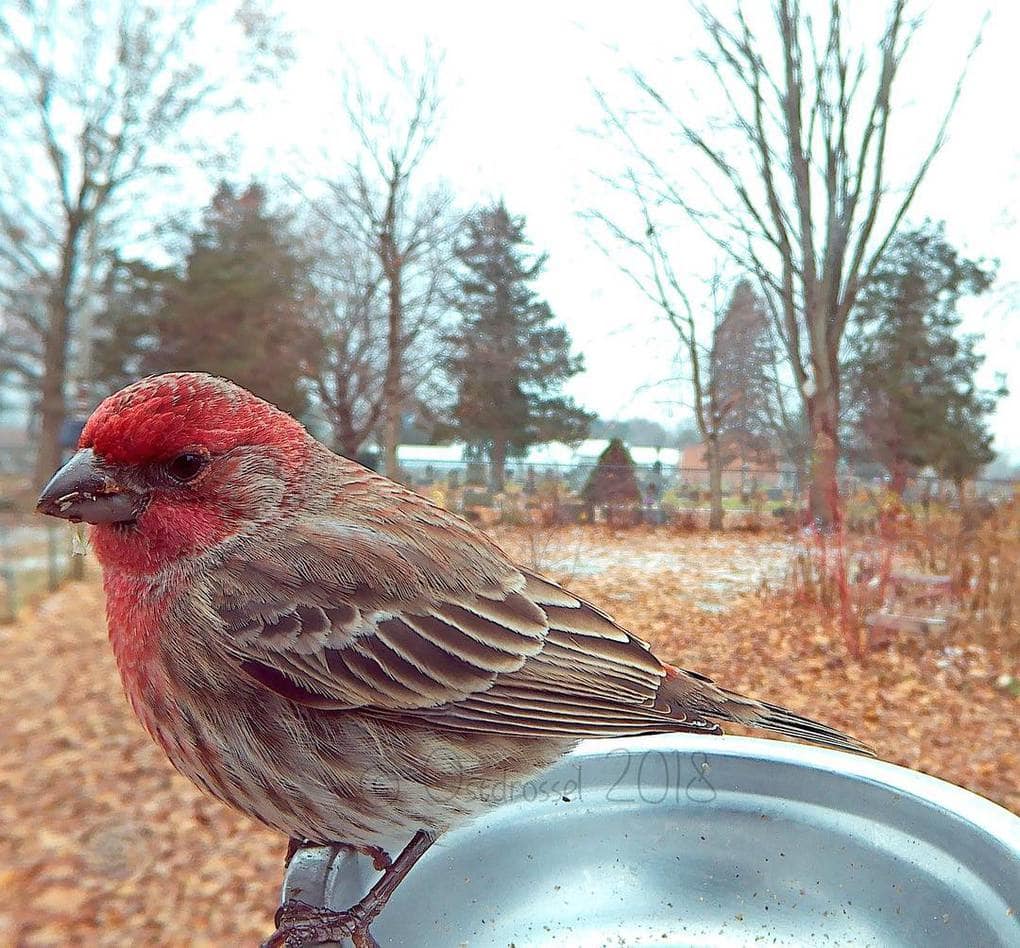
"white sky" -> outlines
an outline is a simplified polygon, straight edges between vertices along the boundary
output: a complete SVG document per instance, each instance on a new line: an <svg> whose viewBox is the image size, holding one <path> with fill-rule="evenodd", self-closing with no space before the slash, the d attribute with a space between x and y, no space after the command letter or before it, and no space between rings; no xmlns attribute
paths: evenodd
<svg viewBox="0 0 1020 948"><path fill-rule="evenodd" d="M465 205L502 196L512 213L526 215L533 246L550 254L542 290L586 357L587 371L568 386L581 403L608 418L644 415L671 423L688 417L680 384L654 386L674 374L672 334L592 242L579 212L615 199L593 175L599 148L584 131L599 120L591 85L623 101L633 89L621 70L632 65L654 72L673 57L689 53L702 37L697 23L684 3L521 2L503 7L461 3L322 4L305 0L287 5L287 24L295 33L299 60L281 84L253 109L242 139L244 152L237 172L265 176L267 167L284 169L306 160L310 141L323 141L338 167L355 149L336 114L338 69L347 61L372 63L372 43L388 54L419 58L425 37L445 56L441 77L446 116L430 162L433 172L445 178ZM917 198L909 220L946 219L948 237L967 255L1000 260L998 291L967 306L967 329L985 333L986 381L997 371L1010 373L1020 354L1020 242L1020 124L1015 118L1020 78L1020 5L1013 0L990 3L991 20L957 111L949 141ZM900 78L906 118L890 148L891 161L906 168L926 147L982 14L968 3L932 3ZM993 421L997 450L1020 459L1020 393L1003 400ZM855 0L852 26L882 13L885 0Z"/></svg>

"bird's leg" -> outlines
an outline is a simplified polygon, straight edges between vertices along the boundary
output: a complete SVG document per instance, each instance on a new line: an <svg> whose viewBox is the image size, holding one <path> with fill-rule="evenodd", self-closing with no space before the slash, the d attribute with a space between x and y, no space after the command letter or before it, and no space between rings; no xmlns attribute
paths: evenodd
<svg viewBox="0 0 1020 948"><path fill-rule="evenodd" d="M277 929L261 948L293 948L351 939L356 948L378 948L378 944L369 931L369 927L410 870L435 841L435 834L420 829L398 856L382 869L383 875L360 902L346 911L338 912L313 906L292 898L279 907L275 920Z"/></svg>
<svg viewBox="0 0 1020 948"><path fill-rule="evenodd" d="M415 864L433 844L436 838L434 833L424 830L419 830L408 844L384 870L381 878L355 908L365 917L365 928L382 910L395 890Z"/></svg>

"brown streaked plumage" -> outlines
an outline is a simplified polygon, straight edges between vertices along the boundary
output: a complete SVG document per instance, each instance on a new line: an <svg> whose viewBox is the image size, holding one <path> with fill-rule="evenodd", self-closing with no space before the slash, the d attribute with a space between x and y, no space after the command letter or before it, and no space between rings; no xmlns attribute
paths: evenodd
<svg viewBox="0 0 1020 948"><path fill-rule="evenodd" d="M103 402L83 431L80 454L45 490L39 509L74 519L96 519L91 538L104 572L110 635L128 698L142 722L179 770L214 796L296 839L345 843L367 850L416 837L418 847L484 808L497 781L526 779L568 751L579 739L680 731L720 733L720 723L733 721L846 750L867 750L847 736L781 708L728 692L704 676L661 662L644 643L603 612L548 579L517 566L480 531L422 497L325 449L289 417L228 382L195 373L148 378ZM386 899L377 899L344 921L367 939L367 925ZM276 944L285 944L307 917L286 917ZM106 485L101 506L92 483Z"/></svg>

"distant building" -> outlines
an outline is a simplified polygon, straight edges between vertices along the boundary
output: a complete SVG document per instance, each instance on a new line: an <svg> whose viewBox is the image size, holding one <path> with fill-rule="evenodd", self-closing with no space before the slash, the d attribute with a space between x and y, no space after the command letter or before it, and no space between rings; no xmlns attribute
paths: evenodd
<svg viewBox="0 0 1020 948"><path fill-rule="evenodd" d="M749 455L732 457L723 469L722 485L724 491L749 490L753 488L790 490L796 488L796 474L793 464L779 461L772 452L755 452ZM679 463L680 481L696 488L708 488L709 482L707 447L703 444L695 444L683 449Z"/></svg>
<svg viewBox="0 0 1020 948"><path fill-rule="evenodd" d="M554 442L534 446L528 451L521 463L534 466L539 470L544 465L577 466L586 465L593 466L610 443L610 439L588 439L575 446ZM657 463L665 470L675 468L680 458L680 451L674 448L663 448L650 446L628 445L628 450L635 465L639 468L651 471Z"/></svg>

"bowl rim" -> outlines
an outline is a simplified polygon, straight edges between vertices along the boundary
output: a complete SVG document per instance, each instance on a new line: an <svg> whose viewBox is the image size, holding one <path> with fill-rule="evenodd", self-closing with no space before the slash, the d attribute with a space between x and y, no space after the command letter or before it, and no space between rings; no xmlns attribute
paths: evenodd
<svg viewBox="0 0 1020 948"><path fill-rule="evenodd" d="M775 768L789 769L772 796L778 802L825 806L825 787L834 780L857 784L862 797L887 806L889 794L898 800L889 811L890 817L902 806L909 812L917 811L923 827L941 837L939 820L944 820L947 837L952 827L974 837L979 846L970 853L972 859L979 851L994 850L997 855L977 875L996 898L996 904L1007 906L1007 915L1013 915L1020 872L1020 817L978 794L928 774L882 760L819 747L778 740L730 735L667 734L619 739L586 739L541 773L555 780L590 760L594 766L597 787L611 769L606 758L622 749L634 754L666 752L684 755L702 755L711 770L730 761L735 765L729 776L713 786L720 794L763 798L769 795L766 781L748 777L748 769L762 768L762 778ZM297 897L316 906L337 908L353 904L379 879L368 858L341 848L300 849L284 875L282 898ZM456 838L469 839L476 834L514 824L523 805L519 801L497 805L442 837L457 847ZM560 798L555 794L545 810L553 818ZM853 814L853 806L840 807L835 800L831 809ZM1001 945L1012 944L1012 926ZM977 865L963 861L961 867Z"/></svg>
<svg viewBox="0 0 1020 948"><path fill-rule="evenodd" d="M663 752L704 755L712 768L720 760L729 759L753 766L773 764L864 783L872 789L888 791L926 809L945 812L945 819L963 822L1020 865L1020 816L976 793L928 774L875 758L781 740L727 735L672 734L612 739L586 739L541 773L553 776L560 768L573 768L584 761L602 759L622 749L632 753ZM340 878L358 879L366 892L375 875L368 859L332 847L300 849L283 876L283 898L296 889L304 893L301 898L323 906ZM480 831L491 814L516 808L516 803L498 805L450 832L443 840L459 835L461 831ZM738 786L724 792L742 792ZM756 793L756 787L748 787L747 792Z"/></svg>
<svg viewBox="0 0 1020 948"><path fill-rule="evenodd" d="M696 735L679 733L619 739L587 739L549 768L550 773L567 762L601 757L621 747L635 753L666 751L703 754L709 758L729 758L751 763L778 764L860 781L889 790L927 805L942 808L976 827L994 835L1020 858L1020 816L980 794L938 777L877 758L783 740L732 735Z"/></svg>

